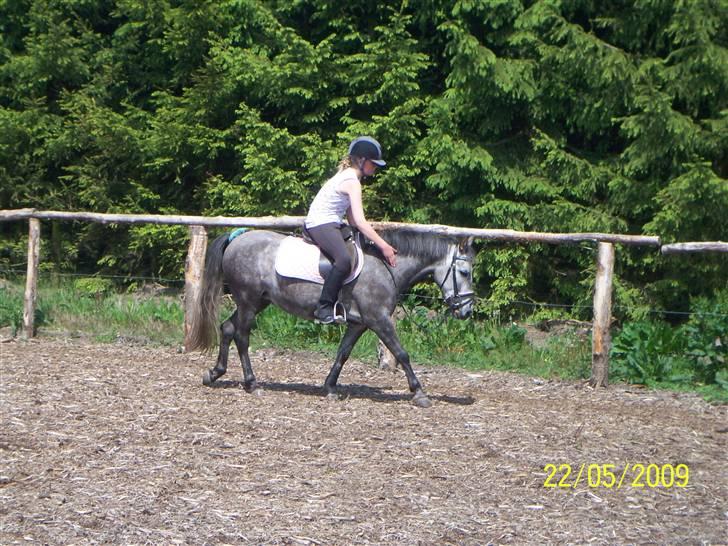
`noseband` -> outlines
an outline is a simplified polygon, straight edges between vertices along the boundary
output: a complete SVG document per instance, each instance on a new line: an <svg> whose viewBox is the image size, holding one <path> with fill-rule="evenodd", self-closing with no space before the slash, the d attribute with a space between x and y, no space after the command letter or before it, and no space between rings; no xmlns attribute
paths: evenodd
<svg viewBox="0 0 728 546"><path fill-rule="evenodd" d="M458 261L464 261L472 264L472 260L465 256L461 255L455 252L452 259L451 264L445 277L439 285L440 289L444 292L444 286L450 276L452 277L453 294L443 299L450 310L453 313L461 308L470 303L475 299L474 292L460 292L458 286L456 270Z"/></svg>

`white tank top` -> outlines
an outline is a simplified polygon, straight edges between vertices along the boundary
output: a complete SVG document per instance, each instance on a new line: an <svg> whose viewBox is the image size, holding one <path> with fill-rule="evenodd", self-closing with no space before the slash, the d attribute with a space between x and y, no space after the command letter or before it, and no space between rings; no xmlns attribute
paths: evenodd
<svg viewBox="0 0 728 546"><path fill-rule="evenodd" d="M356 171L352 168L347 168L337 173L325 183L319 191L312 203L305 221L305 227L310 228L329 223L339 223L341 222L350 206L350 198L347 193L339 191L341 184L352 179L357 181Z"/></svg>

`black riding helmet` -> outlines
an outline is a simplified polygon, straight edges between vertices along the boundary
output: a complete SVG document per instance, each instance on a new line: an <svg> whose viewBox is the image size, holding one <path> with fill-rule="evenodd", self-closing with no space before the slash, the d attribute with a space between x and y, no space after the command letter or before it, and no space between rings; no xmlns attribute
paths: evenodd
<svg viewBox="0 0 728 546"><path fill-rule="evenodd" d="M387 164L382 158L382 152L381 145L374 138L367 136L360 136L352 141L349 147L348 152L349 155L358 157L370 160L379 167L383 167Z"/></svg>

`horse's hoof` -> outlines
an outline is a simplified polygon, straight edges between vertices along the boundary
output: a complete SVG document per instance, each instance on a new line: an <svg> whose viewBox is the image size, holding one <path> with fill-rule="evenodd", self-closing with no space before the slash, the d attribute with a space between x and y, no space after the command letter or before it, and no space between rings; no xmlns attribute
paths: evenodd
<svg viewBox="0 0 728 546"><path fill-rule="evenodd" d="M331 392L327 394L326 399L330 402L338 402L340 399L339 394L335 392Z"/></svg>
<svg viewBox="0 0 728 546"><path fill-rule="evenodd" d="M211 386L213 384L214 380L211 375L210 370L206 370L203 374L203 385L207 386Z"/></svg>
<svg viewBox="0 0 728 546"><path fill-rule="evenodd" d="M254 394L253 393L260 388L259 387L256 379L246 380L245 378L240 384L243 390L250 394Z"/></svg>
<svg viewBox="0 0 728 546"><path fill-rule="evenodd" d="M432 403L428 397L423 393L417 393L413 398L411 402L417 407L424 408L428 408L432 406Z"/></svg>
<svg viewBox="0 0 728 546"><path fill-rule="evenodd" d="M262 396L265 390L258 386L257 382L252 382L248 384L244 383L243 382L242 387L248 394L252 394L258 396Z"/></svg>

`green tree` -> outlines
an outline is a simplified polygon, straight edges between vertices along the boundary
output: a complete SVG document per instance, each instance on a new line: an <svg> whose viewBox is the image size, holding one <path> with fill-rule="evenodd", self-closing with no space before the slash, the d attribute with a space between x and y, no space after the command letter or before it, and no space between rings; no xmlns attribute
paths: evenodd
<svg viewBox="0 0 728 546"><path fill-rule="evenodd" d="M0 10L0 206L135 212L248 215L302 214L354 135L373 134L384 144L389 166L365 187L366 208L371 218L543 231L605 231L658 234L666 241L722 239L728 200L726 174L728 79L727 8L721 0L626 2L622 0L434 0L410 1L252 0L4 0ZM487 245L476 268L485 307L497 309L523 298L575 305L589 302L594 264L593 247ZM61 224L52 224L50 254L60 269L179 276L184 262L185 229ZM622 306L687 308L691 297L709 294L726 283L725 258L661 259L650 249L618 249L617 301ZM24 225L3 225L2 263L22 263Z"/></svg>

